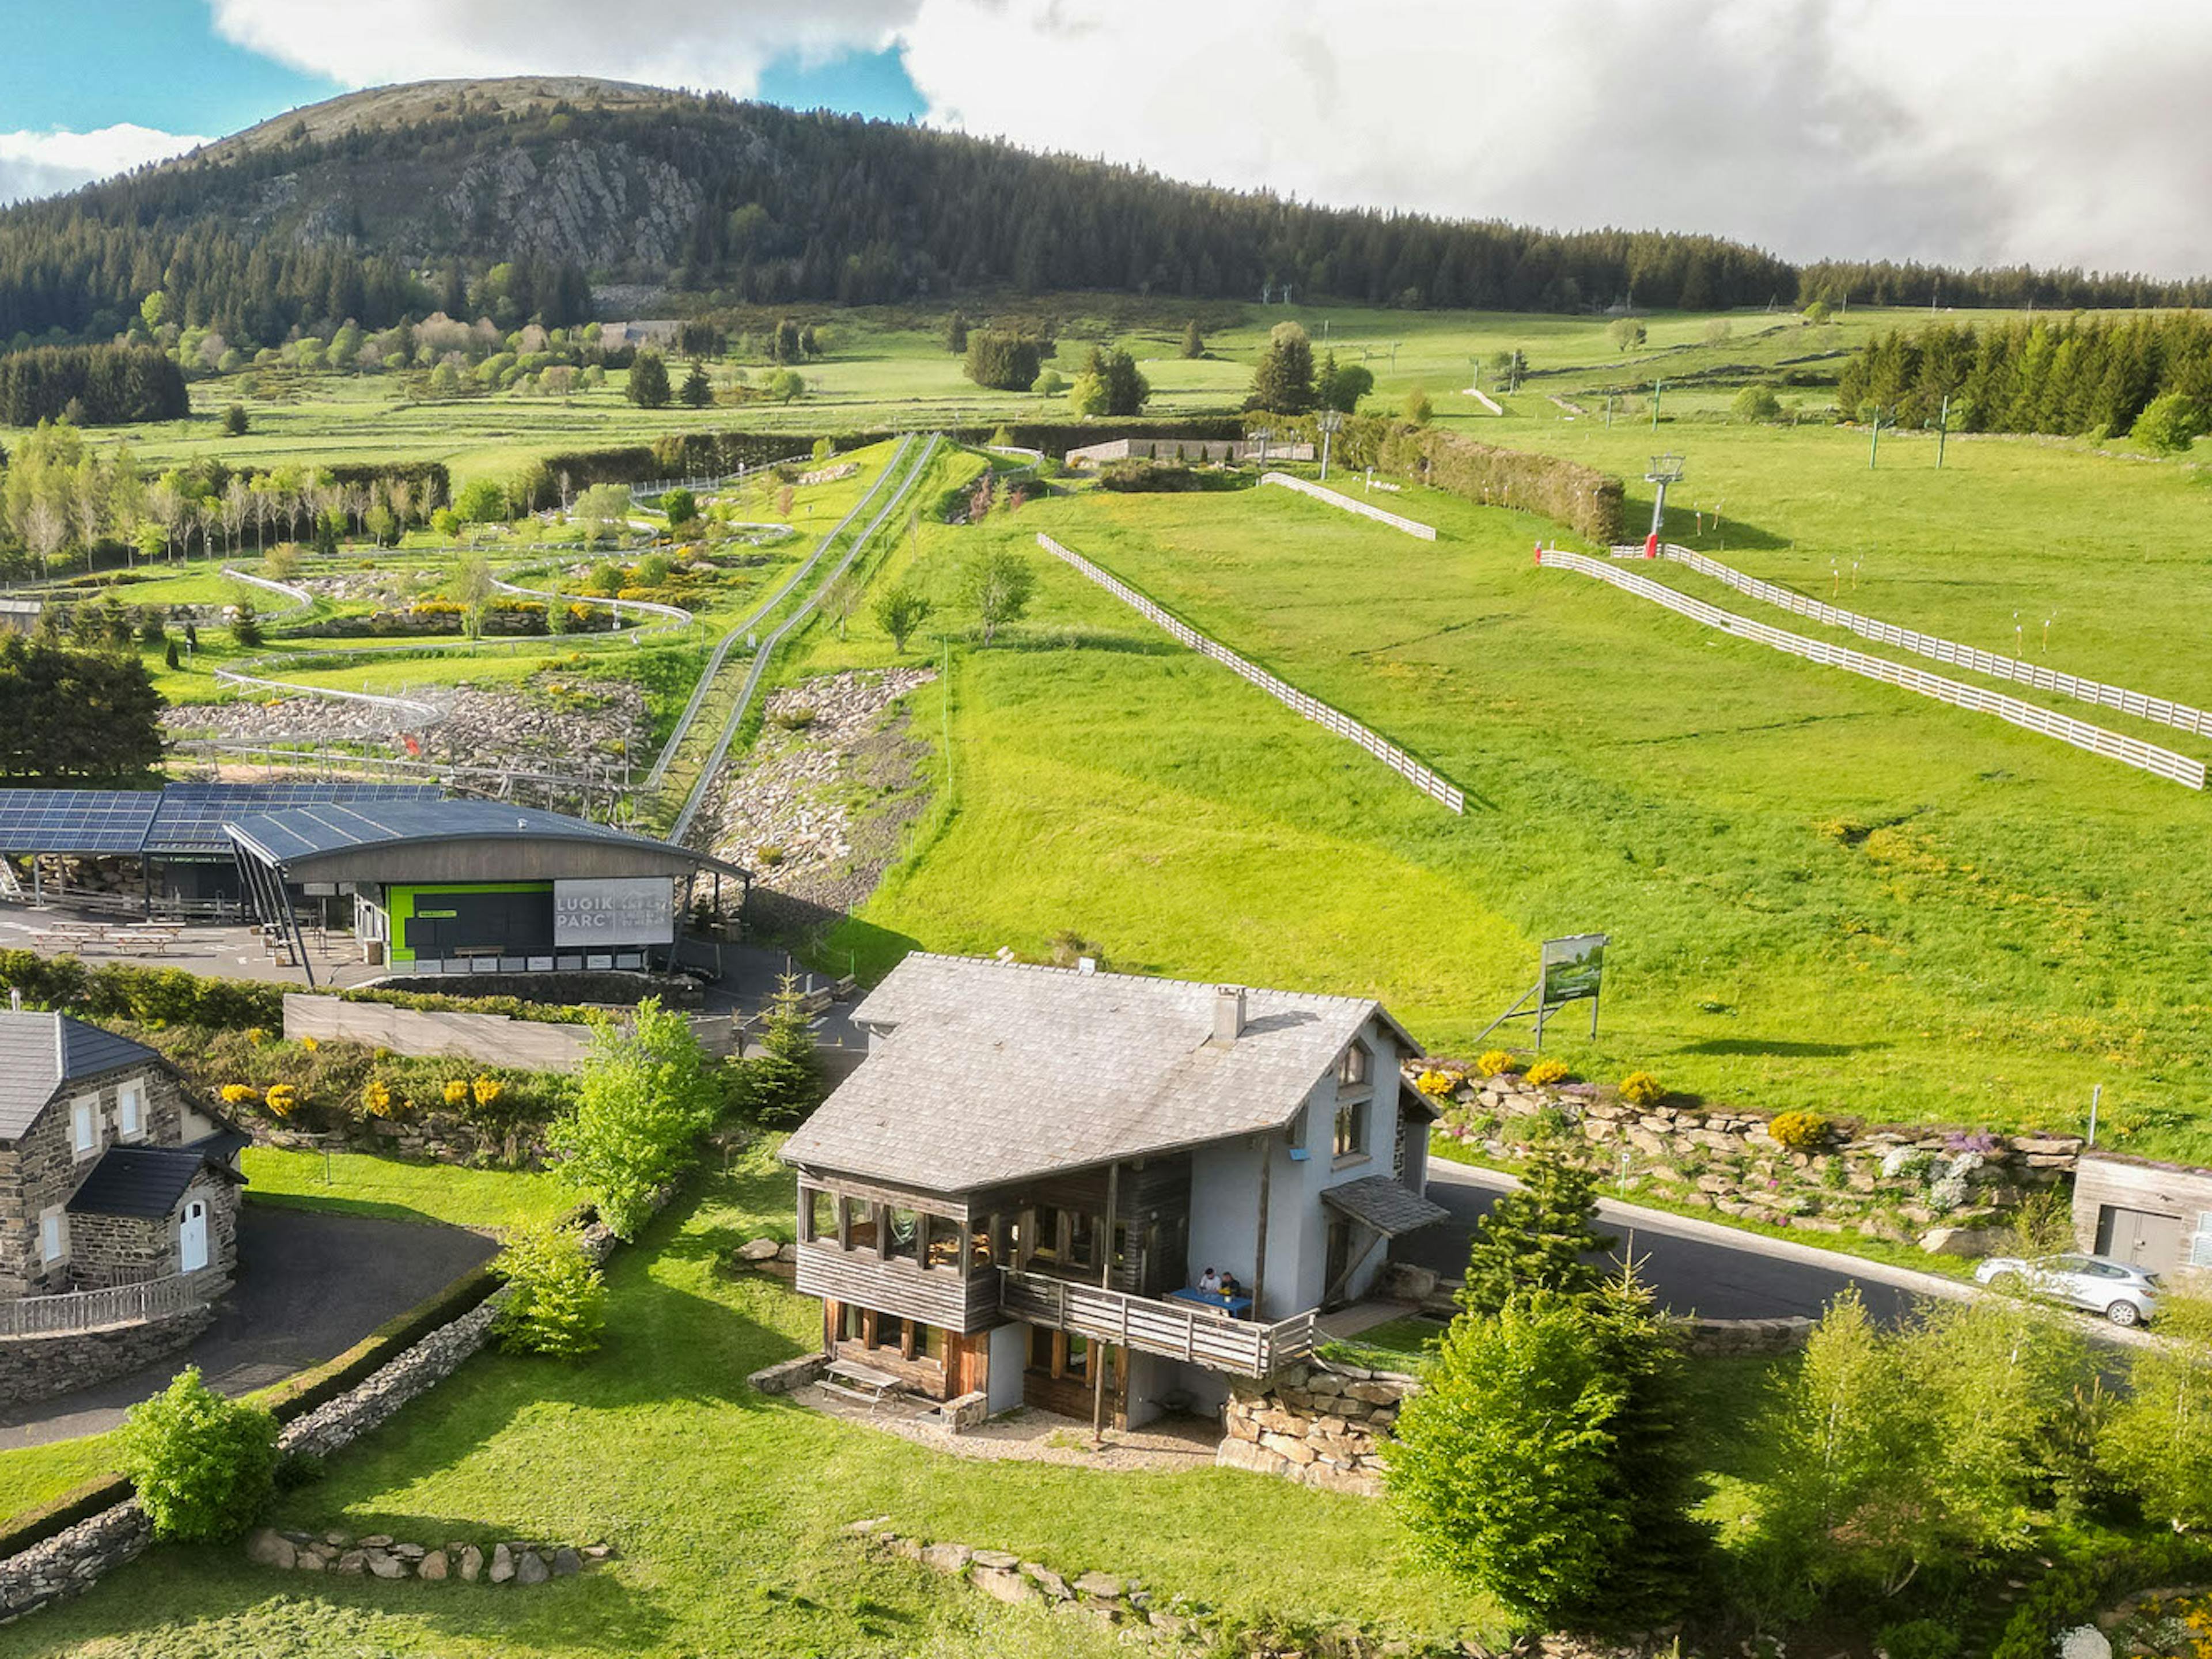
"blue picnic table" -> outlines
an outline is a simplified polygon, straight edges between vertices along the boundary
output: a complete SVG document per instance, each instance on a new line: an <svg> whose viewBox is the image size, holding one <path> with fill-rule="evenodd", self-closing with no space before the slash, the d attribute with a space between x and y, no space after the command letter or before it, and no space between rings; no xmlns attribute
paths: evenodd
<svg viewBox="0 0 2212 1659"><path fill-rule="evenodd" d="M1182 1301L1237 1318L1248 1317L1253 1307L1252 1298L1243 1295L1231 1296L1190 1287L1174 1290L1168 1293L1169 1299Z"/></svg>

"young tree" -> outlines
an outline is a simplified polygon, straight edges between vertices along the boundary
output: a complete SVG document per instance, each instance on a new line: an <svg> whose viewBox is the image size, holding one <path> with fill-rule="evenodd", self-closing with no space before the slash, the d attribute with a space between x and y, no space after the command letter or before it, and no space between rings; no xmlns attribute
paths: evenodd
<svg viewBox="0 0 2212 1659"><path fill-rule="evenodd" d="M824 608L836 622L838 637L841 641L845 639L850 618L858 610L865 592L864 584L855 573L848 569L840 573L832 581L823 595Z"/></svg>
<svg viewBox="0 0 2212 1659"><path fill-rule="evenodd" d="M216 1544L239 1538L258 1518L273 1492L278 1425L269 1411L226 1399L206 1386L197 1366L183 1370L163 1392L130 1410L119 1437L119 1465L161 1540Z"/></svg>
<svg viewBox="0 0 2212 1659"><path fill-rule="evenodd" d="M1019 619L1025 612L1034 592L1035 573L1029 562L1010 550L1001 548L976 556L963 570L961 592L963 602L981 630L981 643L988 647L1001 625Z"/></svg>
<svg viewBox="0 0 2212 1659"><path fill-rule="evenodd" d="M659 354L649 350L640 350L634 359L628 382L628 396L634 404L642 408L660 409L670 402L671 388L665 364Z"/></svg>
<svg viewBox="0 0 2212 1659"><path fill-rule="evenodd" d="M682 386L680 395L683 402L690 408L702 409L709 406L714 401L714 385L702 362L694 361Z"/></svg>
<svg viewBox="0 0 2212 1659"><path fill-rule="evenodd" d="M1611 1249L1617 1240L1596 1231L1596 1172L1547 1152L1534 1158L1522 1174L1520 1191L1499 1196L1473 1229L1467 1274L1458 1297L1462 1306L1474 1314L1495 1313L1513 1297L1543 1289L1577 1299L1595 1296L1610 1276L1603 1261L1591 1260Z"/></svg>
<svg viewBox="0 0 2212 1659"><path fill-rule="evenodd" d="M245 435L249 430L250 422L247 411L242 404L234 404L227 408L224 416L224 429L227 434L234 437Z"/></svg>
<svg viewBox="0 0 2212 1659"><path fill-rule="evenodd" d="M1356 412L1359 400L1374 390L1374 374L1362 364L1339 365L1333 351L1326 355L1316 380L1316 407L1350 414Z"/></svg>
<svg viewBox="0 0 2212 1659"><path fill-rule="evenodd" d="M248 598L241 597L236 603L231 622L231 633L235 644L246 648L257 647L264 643L265 636L252 601Z"/></svg>
<svg viewBox="0 0 2212 1659"><path fill-rule="evenodd" d="M454 503L456 514L462 523L468 525L488 525L505 522L508 516L508 504L504 489L495 479L479 477L471 481L462 489Z"/></svg>
<svg viewBox="0 0 2212 1659"><path fill-rule="evenodd" d="M465 606L464 625L471 640L481 637L485 611L494 592L493 576L489 564L482 556L471 553L463 557L456 568L452 586L454 599Z"/></svg>
<svg viewBox="0 0 2212 1659"><path fill-rule="evenodd" d="M765 389L769 395L779 402L787 404L803 395L806 386L804 378L796 369L785 368L778 371L769 379Z"/></svg>
<svg viewBox="0 0 2212 1659"><path fill-rule="evenodd" d="M546 1139L557 1157L556 1176L589 1197L602 1221L620 1238L632 1241L650 1215L654 1191L675 1179L696 1160L697 1139L713 1124L722 1106L721 1092L685 1017L649 998L639 1005L629 1031L606 1019L594 1024L591 1048L578 1074L576 1105L553 1121Z"/></svg>
<svg viewBox="0 0 2212 1659"><path fill-rule="evenodd" d="M490 1269L510 1287L492 1326L494 1338L508 1352L535 1353L562 1358L577 1358L598 1348L605 1316L604 1277L575 1231L543 1222L512 1231Z"/></svg>
<svg viewBox="0 0 2212 1659"><path fill-rule="evenodd" d="M2159 1327L2161 1346L2138 1352L2132 1364L2128 1394L2107 1421L2099 1442L2100 1462L2121 1486L2136 1496L2147 1516L2180 1530L2212 1530L2212 1301L2169 1286L2162 1292Z"/></svg>
<svg viewBox="0 0 2212 1659"><path fill-rule="evenodd" d="M892 640L896 652L903 655L909 638L927 620L933 609L932 602L918 591L902 582L884 589L878 596L872 613L878 625Z"/></svg>
<svg viewBox="0 0 2212 1659"><path fill-rule="evenodd" d="M988 329L972 331L963 372L975 383L992 389L1027 392L1036 383L1043 355L1041 342L1030 337Z"/></svg>
<svg viewBox="0 0 2212 1659"><path fill-rule="evenodd" d="M1762 386L1747 386L1737 395L1731 405L1731 418L1742 423L1760 423L1773 421L1780 416L1782 409L1779 400L1771 388Z"/></svg>
<svg viewBox="0 0 2212 1659"><path fill-rule="evenodd" d="M757 1122L769 1127L793 1127L802 1121L820 1103L823 1094L822 1068L809 1016L795 975L784 974L765 1011L760 1053L745 1060L740 1071L738 1088L743 1106Z"/></svg>
<svg viewBox="0 0 2212 1659"><path fill-rule="evenodd" d="M2151 400L2137 416L2130 433L2138 447L2150 453L2162 455L2185 453L2208 428L2204 411L2185 394L2171 391Z"/></svg>
<svg viewBox="0 0 2212 1659"><path fill-rule="evenodd" d="M1314 406L1314 364L1310 338L1304 328L1294 322L1276 324L1255 371L1252 392L1247 400L1246 408L1282 414L1305 413Z"/></svg>
<svg viewBox="0 0 2212 1659"><path fill-rule="evenodd" d="M957 310L951 315L947 324L946 338L948 350L953 356L964 356L967 350L969 329L968 322L962 313Z"/></svg>
<svg viewBox="0 0 2212 1659"><path fill-rule="evenodd" d="M678 487L669 489L662 495L660 503L665 517L671 526L689 523L698 516L696 496L688 489Z"/></svg>
<svg viewBox="0 0 2212 1659"><path fill-rule="evenodd" d="M1614 319L1607 327L1607 335L1617 350L1624 352L1638 348L1645 343L1647 337L1646 324L1640 319L1624 316Z"/></svg>
<svg viewBox="0 0 2212 1659"><path fill-rule="evenodd" d="M626 525L631 506L630 493L627 484L604 483L590 486L577 498L574 514L584 528L588 544L617 538Z"/></svg>
<svg viewBox="0 0 2212 1659"><path fill-rule="evenodd" d="M1401 408L1401 416L1406 422L1416 427L1425 427L1433 419L1433 407L1425 389L1417 387L1407 393Z"/></svg>
<svg viewBox="0 0 2212 1659"><path fill-rule="evenodd" d="M1185 360L1202 359L1206 351L1197 319L1193 318L1188 321L1182 339L1181 355Z"/></svg>

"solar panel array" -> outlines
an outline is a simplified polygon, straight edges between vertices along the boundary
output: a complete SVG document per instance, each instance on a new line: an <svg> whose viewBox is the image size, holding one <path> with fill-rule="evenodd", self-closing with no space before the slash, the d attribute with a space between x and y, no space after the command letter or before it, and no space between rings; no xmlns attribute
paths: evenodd
<svg viewBox="0 0 2212 1659"><path fill-rule="evenodd" d="M299 805L369 800L424 800L440 798L435 785L325 781L283 781L263 783L171 784L160 791L77 789L0 789L0 853L179 856L228 856L232 846L222 826L226 820Z"/></svg>

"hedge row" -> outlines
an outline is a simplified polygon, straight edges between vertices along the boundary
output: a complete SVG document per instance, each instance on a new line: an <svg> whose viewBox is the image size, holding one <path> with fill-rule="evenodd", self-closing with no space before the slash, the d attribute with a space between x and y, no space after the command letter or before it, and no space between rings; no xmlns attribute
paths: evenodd
<svg viewBox="0 0 2212 1659"><path fill-rule="evenodd" d="M1477 501L1536 513L1552 518L1600 547L1619 544L1624 538L1623 483L1620 478L1560 458L1484 445L1454 434L1425 428L1397 428L1382 440L1376 457L1377 466Z"/></svg>
<svg viewBox="0 0 2212 1659"><path fill-rule="evenodd" d="M118 963L87 964L73 956L47 957L29 950L0 950L0 989L19 990L26 1002L95 1020L116 1019L147 1025L180 1024L234 1029L281 1026L283 985L204 978L183 970Z"/></svg>

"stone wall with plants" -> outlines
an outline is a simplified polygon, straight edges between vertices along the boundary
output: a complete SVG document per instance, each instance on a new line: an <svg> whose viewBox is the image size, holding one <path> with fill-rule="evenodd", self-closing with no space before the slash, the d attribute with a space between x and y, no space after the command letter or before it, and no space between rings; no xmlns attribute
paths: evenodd
<svg viewBox="0 0 2212 1659"><path fill-rule="evenodd" d="M1614 1087L1576 1081L1557 1060L1522 1061L1495 1050L1470 1063L1429 1059L1407 1072L1416 1089L1443 1113L1434 1136L1447 1157L1455 1146L1482 1159L1517 1160L1543 1150L1571 1149L1596 1160L1616 1188L1777 1226L1916 1243L1931 1254L1984 1255L2026 1199L2069 1182L2083 1144L2078 1136L1998 1134L1975 1129L1882 1126L1813 1112L1759 1113L1671 1096L1650 1073L1635 1073Z"/></svg>

